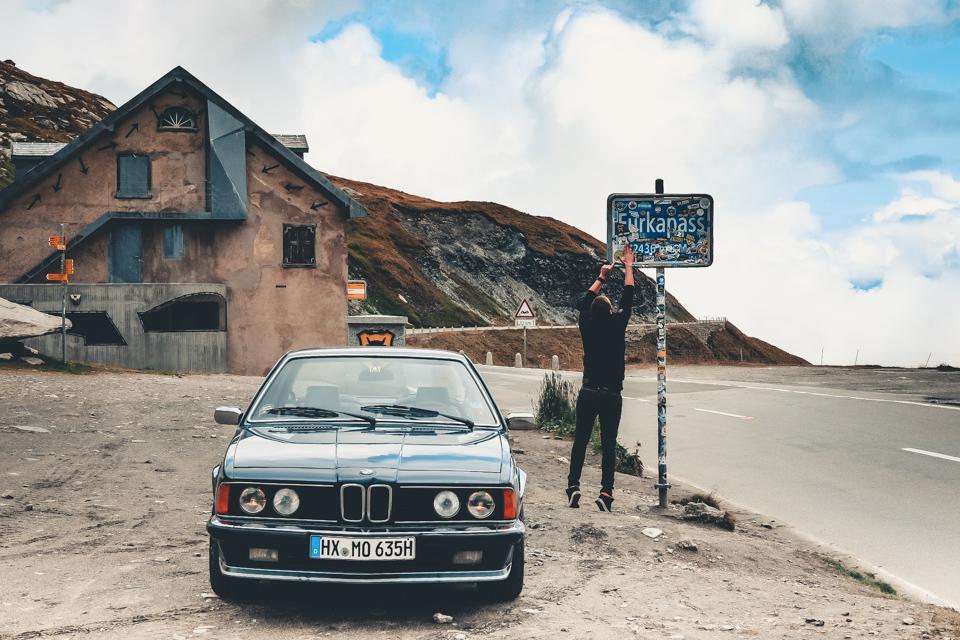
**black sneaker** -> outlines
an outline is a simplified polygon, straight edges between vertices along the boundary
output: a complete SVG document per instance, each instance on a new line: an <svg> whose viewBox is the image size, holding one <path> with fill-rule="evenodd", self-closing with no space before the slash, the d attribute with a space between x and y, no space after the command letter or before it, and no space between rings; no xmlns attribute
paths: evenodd
<svg viewBox="0 0 960 640"><path fill-rule="evenodd" d="M579 486L570 486L566 491L568 499L568 508L579 508L579 501L581 497Z"/></svg>
<svg viewBox="0 0 960 640"><path fill-rule="evenodd" d="M595 501L599 509L604 512L611 512L612 503L614 499L611 495L602 492Z"/></svg>

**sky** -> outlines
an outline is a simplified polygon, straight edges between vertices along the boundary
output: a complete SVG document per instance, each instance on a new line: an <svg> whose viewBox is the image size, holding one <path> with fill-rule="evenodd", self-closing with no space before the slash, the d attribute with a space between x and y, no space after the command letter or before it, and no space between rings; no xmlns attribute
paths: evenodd
<svg viewBox="0 0 960 640"><path fill-rule="evenodd" d="M960 0L477 0L470 2L414 0L2 0L0 54L30 73L98 93L120 106L175 66L181 65L269 132L306 134L311 148L306 160L318 170L443 201L494 201L530 214L557 218L605 241L605 200L610 193L650 193L660 177L667 193L708 193L715 199L714 264L707 268L667 269L666 287L697 317L727 317L743 331L817 364L960 365Z"/></svg>

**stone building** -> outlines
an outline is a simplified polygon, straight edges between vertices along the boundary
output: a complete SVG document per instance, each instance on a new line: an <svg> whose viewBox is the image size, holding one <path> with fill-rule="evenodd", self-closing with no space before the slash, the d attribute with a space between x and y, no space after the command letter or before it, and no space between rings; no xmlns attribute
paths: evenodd
<svg viewBox="0 0 960 640"><path fill-rule="evenodd" d="M178 66L69 144L40 147L18 144L11 155L18 162L17 181L0 193L0 297L59 315L66 293L66 312L73 325L67 337L67 358L139 368L262 374L288 349L347 344L347 219L366 216L366 210L302 159L307 148L304 136L271 136L185 70ZM60 272L62 252L48 244L48 238L59 234L63 223L67 240L65 257L73 260L74 270L65 289L46 275ZM47 353L60 354L60 336L38 338L32 345Z"/></svg>

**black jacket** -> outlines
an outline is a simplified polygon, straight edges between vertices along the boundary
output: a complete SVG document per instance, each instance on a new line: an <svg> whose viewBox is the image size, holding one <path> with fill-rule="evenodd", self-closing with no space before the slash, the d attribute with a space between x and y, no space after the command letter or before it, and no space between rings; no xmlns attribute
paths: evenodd
<svg viewBox="0 0 960 640"><path fill-rule="evenodd" d="M630 285L624 287L618 311L612 314L592 315L591 306L598 294L588 290L577 307L579 311L579 328L583 344L584 356L583 386L595 389L602 389L619 392L622 388L625 370L625 332L632 310L634 287Z"/></svg>

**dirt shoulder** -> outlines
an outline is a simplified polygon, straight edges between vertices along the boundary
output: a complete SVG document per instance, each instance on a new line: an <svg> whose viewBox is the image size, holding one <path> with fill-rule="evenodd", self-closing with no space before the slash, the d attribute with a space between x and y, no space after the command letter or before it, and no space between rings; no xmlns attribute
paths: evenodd
<svg viewBox="0 0 960 640"><path fill-rule="evenodd" d="M589 455L584 474L585 508L567 509L562 492L570 444L537 431L516 431L511 436L516 456L529 478L524 504L528 528L526 588L518 600L503 605L479 602L472 588L331 588L283 584L264 588L255 601L238 605L212 597L207 578L207 539L203 526L210 508L210 470L219 460L233 429L213 424L213 409L220 404L246 405L261 379L233 376L88 375L0 373L0 512L0 638L321 638L333 637L418 638L715 638L725 633L770 638L830 637L960 638L960 614L952 610L879 595L811 556L816 549L794 532L757 514L738 512L735 532L680 519L681 508L659 509L652 478L621 476L613 515L593 509L591 488L599 485L599 457ZM452 616L452 623L437 624L434 613ZM680 497L691 491L675 485L671 496ZM643 532L651 528L662 532L653 539ZM672 374L691 378L693 370Z"/></svg>

